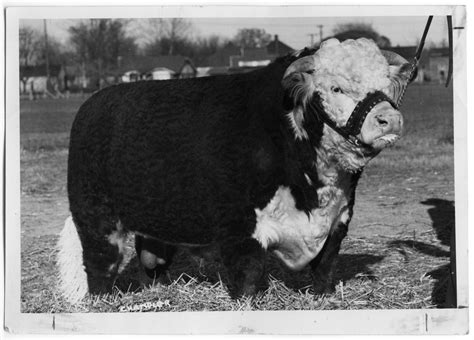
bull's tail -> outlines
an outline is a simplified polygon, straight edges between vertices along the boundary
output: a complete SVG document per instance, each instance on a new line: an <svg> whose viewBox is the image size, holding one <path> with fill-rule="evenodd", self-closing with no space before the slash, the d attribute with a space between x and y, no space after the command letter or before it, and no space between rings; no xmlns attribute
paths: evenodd
<svg viewBox="0 0 474 340"><path fill-rule="evenodd" d="M87 275L84 268L83 261L83 248L75 225L73 221L72 217L67 217L63 230L61 231L57 246L58 248L58 253L57 262L59 269L59 287L64 297L71 303L75 303L81 300L89 291L88 286Z"/></svg>

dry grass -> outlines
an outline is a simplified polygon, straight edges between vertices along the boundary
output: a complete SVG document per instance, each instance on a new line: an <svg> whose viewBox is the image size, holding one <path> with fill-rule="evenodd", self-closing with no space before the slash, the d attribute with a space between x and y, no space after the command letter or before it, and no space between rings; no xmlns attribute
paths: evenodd
<svg viewBox="0 0 474 340"><path fill-rule="evenodd" d="M87 298L80 304L71 306L61 298L55 286L57 274L54 262L56 237L39 237L23 254L22 283L25 287L22 308L24 312L139 312L174 311L304 310L365 309L404 309L436 307L436 296L442 296L447 282L440 282L440 275L448 273L431 273L426 269L446 267L449 254L448 248L439 244L434 233L429 231L414 238L386 237L377 234L370 238L350 237L344 241L344 250L341 256L340 265L336 278L340 280L333 295L316 296L312 294L311 283L308 272L299 273L297 278L279 265L271 256L268 261L269 270L268 287L253 298L230 299L225 283L225 273L218 262L210 261L203 266L186 256L186 250L179 252L177 262L171 268L166 277L151 285L139 285L139 264L133 254L131 238L128 247L128 258L117 281L117 285L111 294ZM424 249L417 248L420 244L431 245L431 254ZM370 264L362 266L363 261Z"/></svg>
<svg viewBox="0 0 474 340"><path fill-rule="evenodd" d="M234 300L230 298L226 286L226 274L215 252L204 262L181 249L168 273L151 286L143 277L133 250L133 236L128 240L127 255L114 290L110 295L88 297L80 304L72 306L63 300L57 289L57 270L55 264L55 244L65 219L69 214L65 187L68 135L69 127L80 100L58 102L44 101L21 103L21 131L22 249L21 258L22 312L33 313L43 312L200 311L253 310L405 309L443 307L448 276L449 254L449 231L454 225L454 172L452 134L452 101L447 90L436 86L412 86L404 103L406 135L394 148L387 150L368 166L358 185L354 219L351 223L348 237L343 241L336 277L338 283L335 293L322 296L313 296L309 271L294 273L284 268L270 255L267 262L268 284L256 297Z"/></svg>

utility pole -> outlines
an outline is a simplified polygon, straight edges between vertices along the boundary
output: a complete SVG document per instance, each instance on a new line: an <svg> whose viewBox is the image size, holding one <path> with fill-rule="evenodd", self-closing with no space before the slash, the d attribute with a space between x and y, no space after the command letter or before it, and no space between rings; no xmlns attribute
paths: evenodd
<svg viewBox="0 0 474 340"><path fill-rule="evenodd" d="M325 25L318 25L319 31L319 35L320 41L319 39L320 45L323 39L323 26Z"/></svg>
<svg viewBox="0 0 474 340"><path fill-rule="evenodd" d="M309 35L311 39L310 42L310 46L313 46L314 44L314 35L315 37L316 33L309 33L311 34L307 34Z"/></svg>
<svg viewBox="0 0 474 340"><path fill-rule="evenodd" d="M316 26L320 29L319 30L319 43L320 45L323 39L323 29L324 25L318 25ZM309 33L310 39L311 45L309 46L313 46L315 42L314 43L315 38L318 34L318 33Z"/></svg>
<svg viewBox="0 0 474 340"><path fill-rule="evenodd" d="M49 53L48 39L47 28L47 24L46 19L43 19L44 26L44 30L45 50L44 49L45 54L46 72L47 79L49 80L50 76Z"/></svg>

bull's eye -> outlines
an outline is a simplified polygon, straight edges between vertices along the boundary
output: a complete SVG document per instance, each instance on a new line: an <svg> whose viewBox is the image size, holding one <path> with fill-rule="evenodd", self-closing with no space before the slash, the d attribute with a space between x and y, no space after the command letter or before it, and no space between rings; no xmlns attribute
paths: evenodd
<svg viewBox="0 0 474 340"><path fill-rule="evenodd" d="M340 87L332 86L331 88L332 92L337 93L343 93L342 89Z"/></svg>

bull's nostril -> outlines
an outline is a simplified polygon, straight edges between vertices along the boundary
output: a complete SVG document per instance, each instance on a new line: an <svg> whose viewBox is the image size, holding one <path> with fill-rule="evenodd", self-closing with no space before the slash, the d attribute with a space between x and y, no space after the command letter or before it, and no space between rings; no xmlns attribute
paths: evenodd
<svg viewBox="0 0 474 340"><path fill-rule="evenodd" d="M383 127L386 127L388 125L388 121L385 119L381 117L376 117L376 120L378 124L379 125Z"/></svg>

